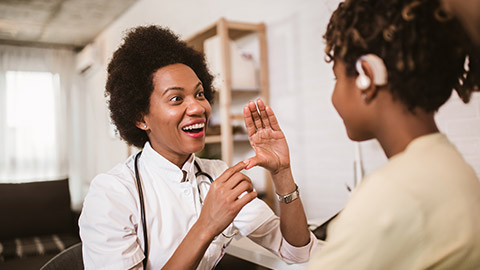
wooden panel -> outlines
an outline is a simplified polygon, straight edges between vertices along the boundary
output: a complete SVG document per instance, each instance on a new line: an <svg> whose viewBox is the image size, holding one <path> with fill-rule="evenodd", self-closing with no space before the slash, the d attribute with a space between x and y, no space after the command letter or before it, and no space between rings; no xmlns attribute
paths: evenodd
<svg viewBox="0 0 480 270"><path fill-rule="evenodd" d="M207 27L203 30L186 39L185 41L191 46L198 51L203 52L203 44L205 40L216 35L217 35L217 23L214 24Z"/></svg>
<svg viewBox="0 0 480 270"><path fill-rule="evenodd" d="M263 23L261 29L258 33L260 46L260 79L261 95L264 100L268 105L269 103L269 79L268 60L267 43L265 30L265 26Z"/></svg>
<svg viewBox="0 0 480 270"><path fill-rule="evenodd" d="M230 41L228 36L228 32L226 20L223 18L218 22L217 29L217 33L219 34L221 41L222 69L222 73L224 76L223 84L220 88L220 116L222 124L221 129L222 142L221 146L222 150L222 159L230 166L232 166L233 154L233 144L230 113L231 101L231 74Z"/></svg>

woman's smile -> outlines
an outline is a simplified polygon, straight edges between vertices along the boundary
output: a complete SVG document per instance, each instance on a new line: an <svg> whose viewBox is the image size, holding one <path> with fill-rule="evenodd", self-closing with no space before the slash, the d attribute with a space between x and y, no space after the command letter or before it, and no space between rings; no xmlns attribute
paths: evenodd
<svg viewBox="0 0 480 270"><path fill-rule="evenodd" d="M193 138L200 138L204 137L206 128L205 127L205 121L195 121L197 122L193 122L183 127L182 128L183 131L189 136Z"/></svg>

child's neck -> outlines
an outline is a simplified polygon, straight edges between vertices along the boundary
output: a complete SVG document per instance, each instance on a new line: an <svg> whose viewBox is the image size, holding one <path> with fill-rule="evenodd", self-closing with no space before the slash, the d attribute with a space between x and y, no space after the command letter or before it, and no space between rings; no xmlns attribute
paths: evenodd
<svg viewBox="0 0 480 270"><path fill-rule="evenodd" d="M413 113L407 110L390 110L381 118L383 122L379 131L376 136L386 155L389 158L405 150L409 143L416 138L425 135L438 132L439 131L434 120L434 113L428 113L420 109L415 109Z"/></svg>

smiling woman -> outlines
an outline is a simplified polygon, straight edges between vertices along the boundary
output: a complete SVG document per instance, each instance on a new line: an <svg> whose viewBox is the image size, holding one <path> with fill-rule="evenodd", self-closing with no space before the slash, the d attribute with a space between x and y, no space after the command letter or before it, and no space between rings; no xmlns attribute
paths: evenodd
<svg viewBox="0 0 480 270"><path fill-rule="evenodd" d="M149 137L151 145L156 151L179 167L183 164L190 154L202 150L204 146L205 128L210 115L211 109L210 102L206 99L202 84L200 80L192 69L184 64L174 64L161 68L153 74L154 89L150 99L150 109L148 114L144 115L143 120L137 122L137 127L145 131Z"/></svg>
<svg viewBox="0 0 480 270"><path fill-rule="evenodd" d="M136 28L129 32L123 43L113 56L108 68L108 78L106 89L112 119L122 138L128 143L144 149L106 173L98 175L92 182L85 200L79 223L83 247L84 264L87 269L213 269L222 258L228 245L236 235L246 236L268 249L289 263L306 262L316 243L314 235L309 233L301 200L289 201L281 208L282 220L262 201L257 198L250 179L239 171L247 167L248 162L241 162L230 168L222 161L197 158L194 153L202 150L205 145L205 136L211 111L210 101L213 97L212 78L207 69L203 55L190 48L169 30L155 26ZM283 177L277 187L286 194L296 188L291 177ZM254 127L250 124L250 139L255 138L257 144L263 142ZM264 164L263 159L253 159L260 165ZM275 134L284 136L278 129Z"/></svg>

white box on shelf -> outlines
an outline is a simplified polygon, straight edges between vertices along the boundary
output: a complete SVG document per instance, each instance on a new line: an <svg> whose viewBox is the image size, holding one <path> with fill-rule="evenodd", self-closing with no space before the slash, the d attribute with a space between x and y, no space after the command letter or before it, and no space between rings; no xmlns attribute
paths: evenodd
<svg viewBox="0 0 480 270"><path fill-rule="evenodd" d="M231 63L231 90L250 90L255 91L259 90L259 86L257 77L257 73L254 60L250 53L242 53L236 45L234 41L230 41ZM223 82L225 76L222 73L221 41L219 36L215 36L204 41L204 53L211 73L215 76L214 85L217 89Z"/></svg>

